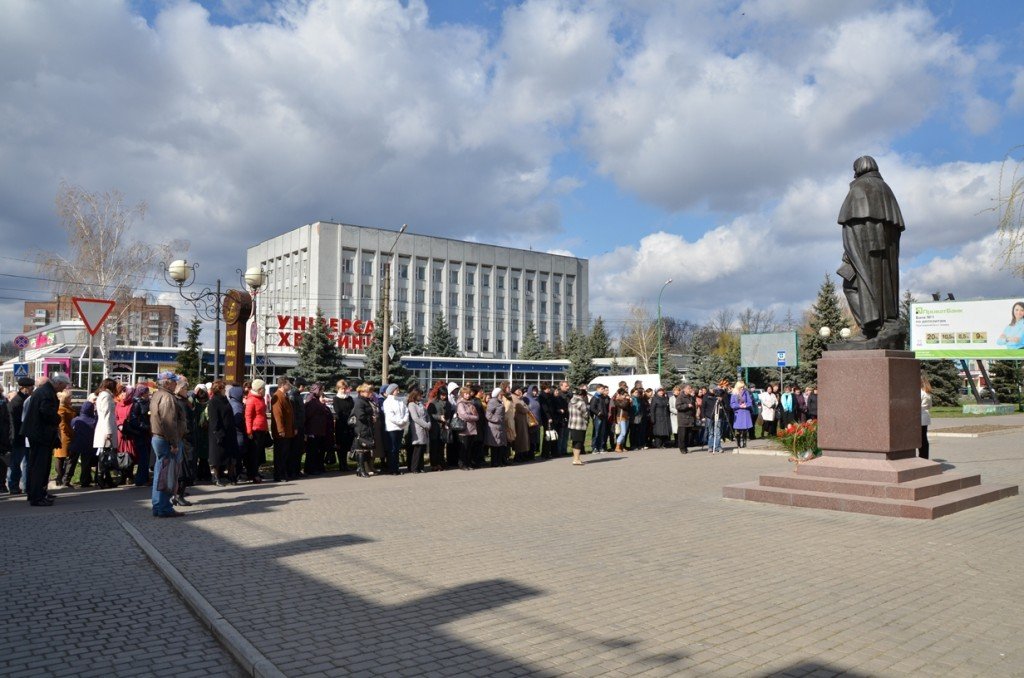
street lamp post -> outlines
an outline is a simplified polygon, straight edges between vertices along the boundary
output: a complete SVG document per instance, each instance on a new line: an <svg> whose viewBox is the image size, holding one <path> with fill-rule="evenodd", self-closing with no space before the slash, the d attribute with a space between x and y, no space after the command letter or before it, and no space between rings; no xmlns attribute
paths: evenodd
<svg viewBox="0 0 1024 678"><path fill-rule="evenodd" d="M221 281L218 277L214 290L208 286L197 292L185 292L184 288L189 287L195 283L198 263L189 264L185 259L173 260L169 265L162 265L165 281L172 285L177 286L180 296L192 305L199 316L214 321L214 344L213 381L220 378L220 328L223 304L223 300L226 295L221 289ZM243 275L241 269L235 269L239 276ZM200 377L202 373L202 367L200 363Z"/></svg>
<svg viewBox="0 0 1024 678"><path fill-rule="evenodd" d="M658 317L657 340L657 366L659 379L662 373L662 317L661 302L662 294L667 286L673 282L673 279L669 278L662 286L658 296Z"/></svg>
<svg viewBox="0 0 1024 678"><path fill-rule="evenodd" d="M259 266L255 266L247 269L243 276L243 280L250 290L253 303L252 314L253 323L250 337L252 344L252 355L250 369L250 379L255 381L256 377L258 322L257 307L257 299L260 289L265 285L267 278L267 273Z"/></svg>
<svg viewBox="0 0 1024 678"><path fill-rule="evenodd" d="M390 292L391 270L391 258L399 240L409 225L403 224L386 256L385 267L385 277L383 293L383 313L382 344L382 384L387 385L389 376L390 358L389 354L390 346Z"/></svg>

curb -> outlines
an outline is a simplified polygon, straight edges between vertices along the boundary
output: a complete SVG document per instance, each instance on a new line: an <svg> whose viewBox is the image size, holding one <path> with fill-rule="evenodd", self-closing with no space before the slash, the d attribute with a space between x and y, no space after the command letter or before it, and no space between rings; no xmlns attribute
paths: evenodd
<svg viewBox="0 0 1024 678"><path fill-rule="evenodd" d="M160 552L153 544L146 539L138 529L124 518L117 510L108 509L121 526L134 540L161 574L220 643L225 647L242 669L255 678L285 678L285 674L270 661L213 607L199 592Z"/></svg>
<svg viewBox="0 0 1024 678"><path fill-rule="evenodd" d="M1019 427L1008 427L1008 428L992 431L987 431L975 433L949 432L943 432L941 429L937 430L929 430L928 433L929 438L935 437L946 438L976 438L993 436L998 435L1004 435L1010 433L1019 433L1022 429Z"/></svg>

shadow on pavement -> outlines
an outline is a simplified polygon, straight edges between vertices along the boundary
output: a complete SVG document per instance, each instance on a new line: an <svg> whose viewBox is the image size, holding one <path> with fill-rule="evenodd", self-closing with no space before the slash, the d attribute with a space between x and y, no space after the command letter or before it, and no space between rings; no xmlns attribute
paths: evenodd
<svg viewBox="0 0 1024 678"><path fill-rule="evenodd" d="M844 678L869 678L869 674L861 673L832 665L811 661L791 665L790 667L768 673L760 674L760 678L793 678L805 676L816 678L826 678L842 676Z"/></svg>
<svg viewBox="0 0 1024 678"><path fill-rule="evenodd" d="M340 675L383 673L390 676L421 675L443 671L448 675L476 673L551 676L557 675L461 638L445 625L544 593L537 589L503 578L484 579L418 594L408 581L393 580L362 568L359 556L339 568L337 551L377 541L373 537L357 534L330 535L252 546L235 543L199 526L204 519L251 516L296 499L278 500L272 498L291 495L256 495L241 498L233 505L205 511L188 510L188 517L171 523L130 516L130 520L236 629L287 675L325 674ZM333 566L312 576L294 565L294 557L316 552ZM233 578L246 583L246 596L218 577L204 576L209 572L233 572ZM324 579L332 573L345 572L342 578ZM207 502L197 493L196 509ZM379 603L379 598L401 600L391 603Z"/></svg>

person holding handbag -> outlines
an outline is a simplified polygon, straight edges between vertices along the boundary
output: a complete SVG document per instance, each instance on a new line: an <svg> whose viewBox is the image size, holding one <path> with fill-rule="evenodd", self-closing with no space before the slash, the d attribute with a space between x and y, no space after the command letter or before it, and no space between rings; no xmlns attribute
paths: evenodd
<svg viewBox="0 0 1024 678"><path fill-rule="evenodd" d="M96 405L97 420L93 440L93 446L99 450L112 448L116 449L118 445L118 432L115 397L118 393L120 384L112 378L104 378L96 392Z"/></svg>
<svg viewBox="0 0 1024 678"><path fill-rule="evenodd" d="M430 390L426 410L431 422L428 447L430 467L432 471L443 471L446 467L445 447L449 442L451 433L448 427L452 412L452 408L446 396L445 381L438 380Z"/></svg>
<svg viewBox="0 0 1024 678"><path fill-rule="evenodd" d="M463 429L457 432L460 438L459 459L458 467L462 470L470 470L474 468L473 461L476 457L480 442L477 433L477 424L480 418L474 399L474 392L472 388L465 386L460 390L460 397L456 410L456 415L462 423ZM453 426L453 430L457 427Z"/></svg>
<svg viewBox="0 0 1024 678"><path fill-rule="evenodd" d="M357 388L349 421L352 428L354 437L352 450L356 457L357 466L356 475L361 478L368 478L374 475L372 461L376 445L375 437L377 413L374 400L373 387L367 383L363 383Z"/></svg>

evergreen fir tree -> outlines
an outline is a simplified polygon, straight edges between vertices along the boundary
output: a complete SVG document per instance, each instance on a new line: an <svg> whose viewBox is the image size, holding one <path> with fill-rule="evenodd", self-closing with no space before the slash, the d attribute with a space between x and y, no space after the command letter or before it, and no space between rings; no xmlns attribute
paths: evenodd
<svg viewBox="0 0 1024 678"><path fill-rule="evenodd" d="M176 359L179 373L187 379L190 384L196 384L200 382L201 350L202 345L199 341L201 330L201 320L197 315L191 321L186 331L186 339L180 343L183 348L178 354Z"/></svg>
<svg viewBox="0 0 1024 678"><path fill-rule="evenodd" d="M344 378L347 374L337 342L330 339L328 327L321 309L317 308L313 324L305 333L296 350L297 356L297 367L290 371L292 376L304 378L311 383L318 382L330 390L338 379Z"/></svg>
<svg viewBox="0 0 1024 678"><path fill-rule="evenodd" d="M547 359L548 353L546 347L541 344L532 321L528 321L526 326L524 338L522 342L518 356L520 360L540 360Z"/></svg>
<svg viewBox="0 0 1024 678"><path fill-rule="evenodd" d="M450 330L443 313L438 312L435 318L430 331L430 337L427 345L426 350L429 355L441 357L457 357L459 354L458 345Z"/></svg>
<svg viewBox="0 0 1024 678"><path fill-rule="evenodd" d="M418 343L407 321L403 321L400 326L399 332L395 340L396 350L403 355L416 356L424 354L424 346Z"/></svg>
<svg viewBox="0 0 1024 678"><path fill-rule="evenodd" d="M549 359L563 359L567 358L569 354L565 343L564 343L559 339L552 342L547 352Z"/></svg>
<svg viewBox="0 0 1024 678"><path fill-rule="evenodd" d="M594 323L589 336L588 341L590 345L590 355L595 358L604 358L612 355L611 344L610 338L605 328L603 318L598 316Z"/></svg>
<svg viewBox="0 0 1024 678"><path fill-rule="evenodd" d="M568 337L566 344L566 351L570 364L567 374L567 380L574 387L587 385L598 374L593 362L592 345L589 337L578 330L573 330Z"/></svg>
<svg viewBox="0 0 1024 678"><path fill-rule="evenodd" d="M960 404L960 390L962 382L959 369L953 360L924 360L922 364L924 373L932 387L933 406L956 406Z"/></svg>
<svg viewBox="0 0 1024 678"><path fill-rule="evenodd" d="M1019 410L1024 410L1024 394L1022 390L1024 386L1024 364L1020 361L990 361L988 368L989 375L992 383L992 387L998 398L999 402L1016 404Z"/></svg>
<svg viewBox="0 0 1024 678"><path fill-rule="evenodd" d="M371 342L365 351L364 381L375 386L382 386L383 355L382 351L384 326L383 317L383 310L378 310ZM408 369L401 365L399 348L395 345L394 341L390 341L389 346L395 348L394 358L389 359L389 371L388 382L397 384L404 389L408 388L412 375Z"/></svg>
<svg viewBox="0 0 1024 678"><path fill-rule="evenodd" d="M674 361L667 356L663 356L662 367L662 371L660 377L662 386L668 391L682 382L682 375L676 366Z"/></svg>
<svg viewBox="0 0 1024 678"><path fill-rule="evenodd" d="M834 283L830 275L826 274L815 301L808 314L808 331L799 337L800 349L799 358L800 364L796 371L797 382L802 386L817 383L817 362L827 345L840 340L840 330L850 327L850 322L844 311ZM832 334L827 338L820 336L821 327L828 327Z"/></svg>
<svg viewBox="0 0 1024 678"><path fill-rule="evenodd" d="M687 378L689 383L693 384L695 388L704 387L717 384L722 378L734 379L736 372L731 372L722 356L710 352L706 343L702 342L694 342L693 361Z"/></svg>

